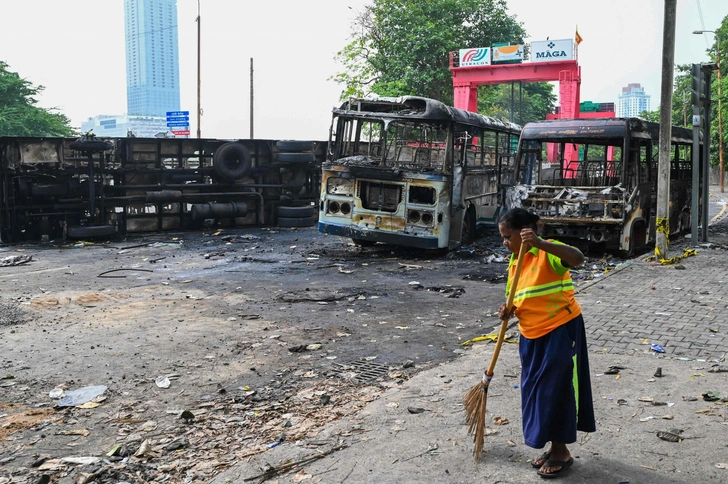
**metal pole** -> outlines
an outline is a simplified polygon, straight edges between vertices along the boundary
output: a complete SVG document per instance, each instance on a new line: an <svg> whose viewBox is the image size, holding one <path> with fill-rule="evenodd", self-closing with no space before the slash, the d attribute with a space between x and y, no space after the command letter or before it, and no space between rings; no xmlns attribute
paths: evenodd
<svg viewBox="0 0 728 484"><path fill-rule="evenodd" d="M511 81L511 104L510 109L511 107L510 118L510 122L512 123L516 122L513 120L515 119L514 114L514 83L515 82Z"/></svg>
<svg viewBox="0 0 728 484"><path fill-rule="evenodd" d="M519 81L519 125L523 127L523 81Z"/></svg>
<svg viewBox="0 0 728 484"><path fill-rule="evenodd" d="M250 139L254 139L254 76L253 59L251 56L250 61Z"/></svg>
<svg viewBox="0 0 728 484"><path fill-rule="evenodd" d="M702 194L701 231L701 242L708 242L709 208L710 158L710 152L711 126L712 121L711 110L712 103L711 98L712 73L713 67L709 66L701 66L704 72L703 75L705 81L703 85L705 90L703 104L704 119L703 132L703 144L704 142L702 161Z"/></svg>
<svg viewBox="0 0 728 484"><path fill-rule="evenodd" d="M198 15L196 20L198 25L197 32L197 139L201 138L201 50L200 46L201 30L200 1L198 0Z"/></svg>
<svg viewBox="0 0 728 484"><path fill-rule="evenodd" d="M658 260L668 258L669 236L669 201L671 150L672 112L671 114L673 76L676 15L676 6L677 0L665 0L663 36L663 51L660 114L658 178L656 221L656 255Z"/></svg>
<svg viewBox="0 0 728 484"><path fill-rule="evenodd" d="M724 192L724 172L723 149L723 139L722 116L722 107L721 100L722 102L721 89L721 73L720 50L721 52L720 38L716 33L717 51L718 83L718 110L719 132L719 181L721 194Z"/></svg>
<svg viewBox="0 0 728 484"><path fill-rule="evenodd" d="M700 95L701 83L695 81L701 79L701 64L692 64L693 93L692 97L693 107L693 133L692 156L691 213L691 242L694 246L698 244L699 222L700 177L701 156L700 155Z"/></svg>

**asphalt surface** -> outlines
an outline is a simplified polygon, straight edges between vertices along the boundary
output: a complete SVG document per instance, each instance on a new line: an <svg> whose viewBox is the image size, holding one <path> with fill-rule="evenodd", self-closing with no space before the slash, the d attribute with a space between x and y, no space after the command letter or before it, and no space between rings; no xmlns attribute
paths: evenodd
<svg viewBox="0 0 728 484"><path fill-rule="evenodd" d="M707 243L700 243L696 253L667 266L637 258L596 279L578 285L578 298L583 308L589 342L597 433L579 435L579 441L569 446L576 463L561 476L567 482L672 484L728 482L728 450L727 429L728 364L724 361L728 348L728 224L722 216L728 198L712 189L712 222ZM541 453L522 442L517 345L505 343L489 391L487 406L488 428L483 456L477 462L472 455L473 445L464 425L462 397L480 378L490 359L493 342L476 343L456 360L422 372L386 392L360 412L326 426L308 438L284 444L237 464L214 478L213 484L234 482L407 483L522 483L543 482L528 462ZM689 247L684 239L672 242L669 256L681 255Z"/></svg>
<svg viewBox="0 0 728 484"><path fill-rule="evenodd" d="M488 430L484 456L476 463L464 423L462 397L480 378L492 355L493 343L458 344L477 335L493 333L498 321L494 314L502 299L505 265L497 261L502 247L492 240L438 259L384 247L358 249L339 238L317 237L314 230L294 230L184 235L184 244L172 234L121 243L73 248L12 248L8 253L34 255L33 263L5 269L0 276L4 297L33 312L33 320L15 325L11 311L0 329L0 370L11 379L0 381L0 435L16 410L49 411L49 392L59 384L71 388L104 383L110 388L99 409L67 409L41 425L16 431L0 443L0 483L37 483L42 474L61 484L75 484L96 474L98 482L135 482L474 483L540 483L528 461L540 453L523 445L520 427L519 367L516 344L504 344L488 399ZM598 429L571 446L576 463L566 474L570 482L625 483L728 482L728 448L724 440L727 381L728 322L726 318L726 249L728 242L725 195L712 190L710 239L692 255L666 266L638 258L626 262L595 258L574 272L587 326ZM103 456L117 443L138 452L148 440L151 456L77 467L62 464L42 470L31 467L38 457ZM363 358L383 377L358 383L341 377L365 371L345 365ZM188 407L197 413L193 425L180 422L177 411ZM669 256L682 255L690 239L673 240ZM174 373L170 389L157 386L155 377ZM185 448L171 451L165 447L181 437L188 439ZM313 343L317 350L295 352ZM88 436L72 434L86 428ZM282 432L291 438L276 441Z"/></svg>

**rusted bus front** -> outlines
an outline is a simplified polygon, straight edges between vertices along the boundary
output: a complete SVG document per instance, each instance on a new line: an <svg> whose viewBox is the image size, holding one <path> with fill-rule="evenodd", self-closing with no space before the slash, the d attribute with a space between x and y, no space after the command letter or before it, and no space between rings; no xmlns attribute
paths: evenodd
<svg viewBox="0 0 728 484"><path fill-rule="evenodd" d="M388 173L383 173L381 178L377 177L375 170L370 171L368 178L354 176L349 166L333 165L325 168L322 175L322 191L318 226L320 232L351 238L358 242L380 242L428 249L447 248L449 228L445 215L449 207L449 194L446 177L439 175L423 175L406 171L395 177Z"/></svg>
<svg viewBox="0 0 728 484"><path fill-rule="evenodd" d="M506 206L524 207L540 215L543 223L543 235L587 247L598 248L630 254L654 242L657 183L659 125L634 118L548 120L528 123L522 132L517 155L517 183L506 190ZM682 233L690 229L691 170L692 144L691 131L673 126L671 144L671 179L669 225L671 234Z"/></svg>
<svg viewBox="0 0 728 484"><path fill-rule="evenodd" d="M430 99L406 96L399 98L379 98L353 99L334 110L328 157L323 167L319 219L320 232L348 237L359 243L387 242L391 244L434 249L454 248L463 243L471 243L478 225L495 224L501 204L500 187L502 179L513 180L515 149L520 127L485 116L456 109Z"/></svg>
<svg viewBox="0 0 728 484"><path fill-rule="evenodd" d="M90 136L78 138L0 137L0 241L12 243L27 240L60 239L75 233L80 237L152 231L199 229L214 226L224 227L275 224L277 207L315 204L320 194L321 168L327 149L327 141L185 139L163 138L103 138Z"/></svg>

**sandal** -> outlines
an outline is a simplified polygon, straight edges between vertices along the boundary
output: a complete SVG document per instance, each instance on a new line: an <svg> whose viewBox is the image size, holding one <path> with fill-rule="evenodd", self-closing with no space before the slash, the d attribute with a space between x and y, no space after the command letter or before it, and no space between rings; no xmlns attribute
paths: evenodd
<svg viewBox="0 0 728 484"><path fill-rule="evenodd" d="M574 461L573 457L570 457L567 461L555 460L548 460L544 463L542 467L555 467L560 466L559 470L552 472L544 472L539 469L537 472L541 477L546 478L555 478L559 476L564 471L571 467Z"/></svg>
<svg viewBox="0 0 728 484"><path fill-rule="evenodd" d="M538 469L542 467L549 458L550 456L550 452L545 452L531 462L532 467L536 468Z"/></svg>

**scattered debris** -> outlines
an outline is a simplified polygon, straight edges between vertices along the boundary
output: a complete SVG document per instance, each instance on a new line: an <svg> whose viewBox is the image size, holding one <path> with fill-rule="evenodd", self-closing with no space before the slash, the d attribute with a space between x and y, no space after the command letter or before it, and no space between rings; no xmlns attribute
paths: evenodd
<svg viewBox="0 0 728 484"><path fill-rule="evenodd" d="M0 259L0 267L16 266L27 263L32 261L32 255L13 255L15 256L10 256Z"/></svg>
<svg viewBox="0 0 728 484"><path fill-rule="evenodd" d="M103 394L107 389L107 387L103 385L91 386L81 388L76 390L66 391L65 392L63 397L55 403L55 407L75 407L89 403L99 403L104 400Z"/></svg>

